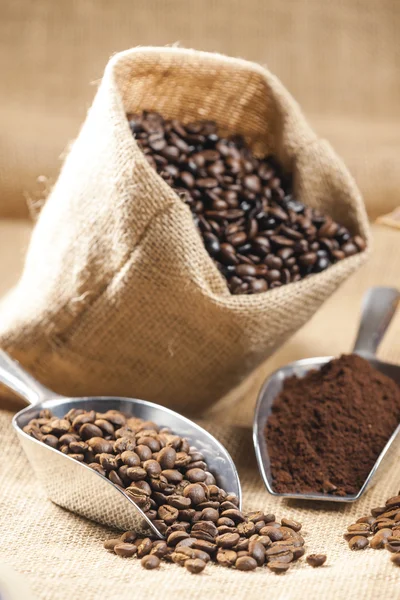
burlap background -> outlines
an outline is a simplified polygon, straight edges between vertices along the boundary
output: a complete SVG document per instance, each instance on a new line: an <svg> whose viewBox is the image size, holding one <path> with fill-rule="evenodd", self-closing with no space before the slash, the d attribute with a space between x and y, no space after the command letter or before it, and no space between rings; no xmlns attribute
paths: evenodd
<svg viewBox="0 0 400 600"><path fill-rule="evenodd" d="M108 554L102 548L102 540L113 535L111 531L68 513L49 502L37 485L29 466L10 427L11 412L0 411L1 458L0 463L0 525L2 536L0 547L0 561L11 566L24 577L39 600L60 600L67 597L91 600L130 600L133 596L166 600L207 598L248 600L262 595L275 600L320 600L397 598L399 593L400 571L390 563L388 552L369 550L357 553L350 552L342 538L342 532L353 519L397 492L400 486L400 463L395 463L389 473L358 503L346 508L323 504L296 504L278 501L270 497L264 488L256 467L251 439L251 424L255 400L263 378L276 367L289 361L306 356L334 354L350 349L356 331L362 294L369 285L400 285L399 231L374 225L374 253L371 259L327 301L322 310L278 352L264 364L246 385L211 410L202 423L221 439L231 451L239 469L246 508L262 508L274 511L278 515L290 515L303 522L308 552L328 552L327 566L315 571L302 561L285 576L277 576L264 570L253 573L241 573L211 566L201 577L191 576L178 567L163 565L159 572L145 572L134 559L123 560ZM398 311L378 353L384 359L400 363L400 311ZM3 264L0 276L8 271ZM0 239L0 250L5 249ZM14 242L13 249L21 247Z"/></svg>
<svg viewBox="0 0 400 600"><path fill-rule="evenodd" d="M365 253L349 257L321 273L294 284L252 296L231 296L224 280L209 257L194 226L190 210L148 164L130 132L125 113L156 109L168 118L181 118L187 122L199 117L215 119L222 131L242 133L257 155L275 154L293 174L295 197L322 210L368 240L368 226L360 194L345 167L326 141L318 139L305 121L297 104L274 75L256 64L209 53L171 48L142 48L119 53L109 63L93 105L35 227L21 280L0 311L0 344L49 387L65 395L114 395L142 397L177 409L202 410L233 388L278 346L311 317L325 299L364 261Z"/></svg>
<svg viewBox="0 0 400 600"><path fill-rule="evenodd" d="M396 158L400 153L400 93L398 32L400 28L400 3L396 0L349 0L337 2L318 0L164 0L61 0L3 0L0 4L0 67L3 82L0 87L1 123L0 150L0 213L10 216L27 215L25 196L35 201L41 194L35 183L38 174L48 176L54 183L60 167L60 155L76 135L95 94L95 82L101 78L105 64L113 53L137 45L161 45L178 43L185 47L221 52L265 64L276 73L298 101L320 136L330 140L356 178L371 216L375 216L397 205L400 176Z"/></svg>

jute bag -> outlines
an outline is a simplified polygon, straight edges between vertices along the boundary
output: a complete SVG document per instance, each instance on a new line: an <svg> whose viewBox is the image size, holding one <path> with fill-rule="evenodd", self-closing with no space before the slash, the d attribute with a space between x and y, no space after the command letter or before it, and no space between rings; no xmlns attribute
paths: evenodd
<svg viewBox="0 0 400 600"><path fill-rule="evenodd" d="M156 110L166 117L188 121L200 118L216 119L222 133L242 133L258 155L273 153L294 176L295 194L300 200L323 209L353 232L368 238L368 226L360 194L344 166L326 142L317 138L306 122L297 104L274 75L257 64L218 55L173 48L138 48L115 55L108 66L89 114L66 160L58 180L39 217L27 255L24 273L15 289L4 302L0 312L0 344L47 385L66 395L101 394L137 396L182 410L202 409L226 393L311 317L325 299L363 262L366 253L353 256L306 280L253 296L231 296L223 279L204 248L188 208L146 162L132 136L125 115L145 109Z"/></svg>

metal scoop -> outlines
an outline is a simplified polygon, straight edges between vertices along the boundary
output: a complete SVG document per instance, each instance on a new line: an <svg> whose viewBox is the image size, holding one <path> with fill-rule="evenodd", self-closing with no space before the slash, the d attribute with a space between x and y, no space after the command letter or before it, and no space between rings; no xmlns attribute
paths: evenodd
<svg viewBox="0 0 400 600"><path fill-rule="evenodd" d="M15 415L12 422L17 434L37 477L45 489L49 498L57 504L73 512L103 524L126 530L144 531L149 529L161 539L163 536L135 503L119 488L106 478L89 467L31 437L23 431L23 427L43 409L50 409L56 417L63 417L71 408L80 408L102 412L114 410L168 427L176 434L189 440L190 444L197 447L203 454L209 470L214 476L219 486L225 490L236 495L241 503L241 489L237 471L230 455L214 437L195 423L171 410L143 400L114 397L95 397L67 398L59 395L44 387L4 352L0 350L0 381L31 404Z"/></svg>
<svg viewBox="0 0 400 600"><path fill-rule="evenodd" d="M276 496L304 500L326 500L345 503L354 502L360 498L372 483L379 469L380 475L384 469L389 468L394 456L399 456L400 446L400 423L387 442L363 485L357 494L340 497L322 493L279 493L274 490L273 481L271 475L271 467L265 435L265 429L268 417L271 413L273 402L281 390L285 379L293 375L303 377L309 370L318 369L334 357L327 356L300 360L289 364L273 373L265 382L259 395L255 412L253 431L253 440L259 469L266 487L270 494ZM394 314L400 298L400 292L394 288L384 287L375 287L368 290L364 297L360 326L354 347L353 352L363 357L376 369L393 379L400 385L400 366L383 362L376 358L375 353Z"/></svg>

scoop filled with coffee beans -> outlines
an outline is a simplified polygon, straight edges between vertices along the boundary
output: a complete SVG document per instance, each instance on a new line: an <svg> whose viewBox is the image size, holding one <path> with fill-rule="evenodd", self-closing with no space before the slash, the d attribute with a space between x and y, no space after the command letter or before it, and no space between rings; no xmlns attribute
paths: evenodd
<svg viewBox="0 0 400 600"><path fill-rule="evenodd" d="M206 249L225 278L232 294L253 294L267 291L323 271L333 264L365 249L365 241L329 216L294 198L290 174L284 172L276 158L272 156L261 158L254 155L241 135L220 135L216 122L210 121L183 122L164 118L156 112L145 111L140 114L128 114L129 126L148 162L175 191L189 207Z"/></svg>
<svg viewBox="0 0 400 600"><path fill-rule="evenodd" d="M197 475L202 482L213 483L235 495L240 509L241 491L237 470L227 450L207 431L192 421L165 407L139 399L112 397L65 398L44 387L7 354L0 349L0 381L31 404L13 417L13 425L35 473L50 499L65 508L95 521L121 529L133 529L147 533L150 528L155 536L164 537L155 522L147 500L148 487L143 495L126 483L141 480L147 468L156 477L155 469L159 470L151 455L159 452L173 456L176 451L175 466L181 466L180 459L187 465L192 462L193 472L189 474L193 482ZM175 486L182 475L168 466L170 458L160 462L162 474L158 491L162 493L166 478L169 486ZM205 461L186 456L192 445L200 448ZM140 433L134 445L131 439L133 431ZM132 449L136 450L130 459L128 454ZM121 464L122 454L128 462ZM200 466L204 467L201 473L196 470ZM170 450L163 450L164 446L174 448Z"/></svg>
<svg viewBox="0 0 400 600"><path fill-rule="evenodd" d="M218 486L200 449L191 445L186 438L177 435L168 428L115 410L96 411L73 408L61 418L55 417L49 409L44 409L24 427L24 432L44 444L85 465L110 481L134 501L165 539L161 540L151 532L144 535L131 530L105 541L104 547L123 558L138 557L145 569L156 569L162 560L184 566L191 573L201 573L209 562L243 571L250 571L263 566L276 573L283 573L304 554L304 539L300 533L302 523L289 519L276 520L275 515L259 511L248 513L241 512L238 496ZM310 556L308 562L314 566L323 565Z"/></svg>

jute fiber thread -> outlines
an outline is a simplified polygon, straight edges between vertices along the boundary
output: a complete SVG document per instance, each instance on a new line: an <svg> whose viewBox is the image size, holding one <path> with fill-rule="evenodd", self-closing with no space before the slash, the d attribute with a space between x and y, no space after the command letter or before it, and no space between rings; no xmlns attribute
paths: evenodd
<svg viewBox="0 0 400 600"><path fill-rule="evenodd" d="M275 76L259 65L219 55L173 48L136 48L116 55L109 62L92 107L35 226L22 278L0 310L0 344L48 386L65 395L110 394L142 397L182 410L201 410L229 391L310 318L335 289L364 261L366 254L350 257L321 273L300 282L253 296L231 297L224 280L203 247L188 208L146 162L130 132L125 113L156 109L168 118L177 117L186 122L198 118L214 118L223 132L242 133L257 154L275 153L287 169L293 172L296 197L308 204L323 209L354 232L370 238L362 200L354 182L327 142L318 139L306 122L297 104Z"/></svg>

